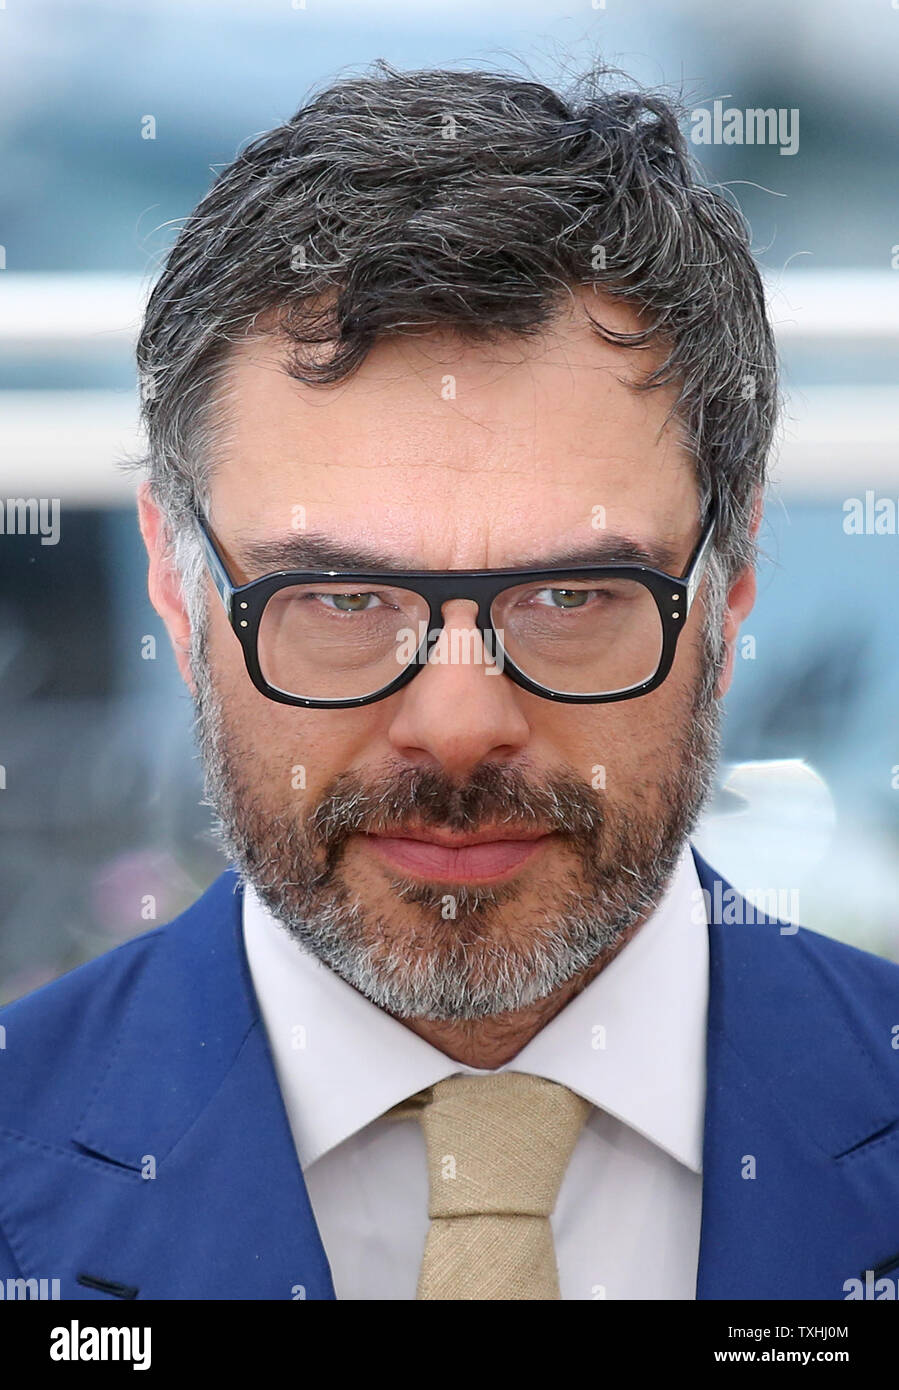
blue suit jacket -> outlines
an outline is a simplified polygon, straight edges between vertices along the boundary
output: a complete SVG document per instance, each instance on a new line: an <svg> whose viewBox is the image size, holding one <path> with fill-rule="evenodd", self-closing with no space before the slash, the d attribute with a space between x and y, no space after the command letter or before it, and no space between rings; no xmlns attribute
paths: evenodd
<svg viewBox="0 0 899 1390"><path fill-rule="evenodd" d="M331 1276L298 1163L243 948L240 881L230 869L183 915L101 956L0 1011L6 1039L0 1058L0 1277L58 1278L63 1299L333 1299ZM784 935L775 921L710 926L710 990L701 1239L697 1286L698 1299L844 1299L844 1281L899 1264L899 1059L892 1030L899 1022L899 966L806 930ZM701 883L714 904L716 875L694 851Z"/></svg>

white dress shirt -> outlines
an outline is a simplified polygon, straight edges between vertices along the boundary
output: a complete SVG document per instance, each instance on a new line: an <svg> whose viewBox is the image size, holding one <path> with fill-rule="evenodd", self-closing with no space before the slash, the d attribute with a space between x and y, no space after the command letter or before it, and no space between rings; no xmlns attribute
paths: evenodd
<svg viewBox="0 0 899 1390"><path fill-rule="evenodd" d="M562 1299L694 1299L700 1234L702 1146L705 1110L708 942L700 885L687 843L658 908L604 970L499 1071L520 1071L561 1082L593 1105L566 1169L552 1220ZM453 1073L487 1074L450 1058L372 1003L290 938L247 884L243 920L247 956L299 1160L340 1300L413 1300L429 1223L425 1140L418 1120L384 1120L388 1108Z"/></svg>

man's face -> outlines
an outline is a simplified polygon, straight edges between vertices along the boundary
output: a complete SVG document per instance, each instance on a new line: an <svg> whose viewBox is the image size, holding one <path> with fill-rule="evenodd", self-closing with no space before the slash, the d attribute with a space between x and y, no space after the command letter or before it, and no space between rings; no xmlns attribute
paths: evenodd
<svg viewBox="0 0 899 1390"><path fill-rule="evenodd" d="M701 591L680 639L673 670L657 690L633 700L590 705L554 703L525 691L481 662L447 660L425 666L406 687L380 702L353 709L306 709L273 703L253 688L222 606L209 585L207 635L193 634L192 670L208 784L231 855L287 929L377 1004L404 1018L486 1017L522 1008L571 980L648 914L660 894L707 791L717 750L717 721ZM267 337L235 349L230 377L231 434L212 481L210 527L238 584L279 566L252 564L247 547L307 534L383 554L400 569L475 569L540 566L614 532L644 546L668 571L681 575L698 539L700 518L693 468L672 427L661 428L673 397L666 391L636 393L626 384L656 364L656 355L606 345L590 330L582 305L615 329L640 326L628 309L578 289L571 310L540 338L465 344L448 334L395 337L376 345L353 378L329 388L301 385L282 372L283 348ZM443 608L447 629L472 625L475 605L456 598Z"/></svg>

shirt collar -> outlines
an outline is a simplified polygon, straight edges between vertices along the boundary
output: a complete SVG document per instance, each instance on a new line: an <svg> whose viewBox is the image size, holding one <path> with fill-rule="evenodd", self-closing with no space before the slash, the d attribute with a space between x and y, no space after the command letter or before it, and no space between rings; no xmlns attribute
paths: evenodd
<svg viewBox="0 0 899 1390"><path fill-rule="evenodd" d="M701 1171L705 1100L705 1056L708 994L708 936L700 883L687 842L658 908L604 970L500 1070L526 1072L560 1082L624 1122L696 1173ZM247 883L245 887L243 925L247 957L294 1140L303 1169L408 1096L454 1073L485 1074L450 1058L374 1004L290 938Z"/></svg>

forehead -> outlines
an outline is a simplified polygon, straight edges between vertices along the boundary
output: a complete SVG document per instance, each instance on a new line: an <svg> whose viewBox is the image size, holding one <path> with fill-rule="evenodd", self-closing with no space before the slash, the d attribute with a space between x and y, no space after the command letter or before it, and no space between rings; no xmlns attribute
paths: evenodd
<svg viewBox="0 0 899 1390"><path fill-rule="evenodd" d="M248 340L233 349L221 391L221 445L212 464L212 517L222 538L262 539L300 528L386 551L400 564L463 569L517 563L519 556L590 538L599 525L651 539L674 538L691 528L697 504L693 467L676 420L664 423L674 399L673 387L638 392L633 387L662 360L662 348L635 350L605 343L592 328L586 312L616 331L632 332L644 325L634 310L578 286L557 319L538 335L472 342L448 331L393 335L377 342L352 377L325 387L296 382L284 369L288 346L269 335Z"/></svg>

